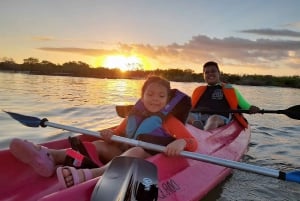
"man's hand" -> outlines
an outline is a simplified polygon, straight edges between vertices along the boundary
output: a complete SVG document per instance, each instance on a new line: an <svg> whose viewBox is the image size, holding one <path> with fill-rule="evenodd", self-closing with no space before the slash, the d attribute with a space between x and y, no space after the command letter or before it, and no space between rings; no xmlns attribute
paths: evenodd
<svg viewBox="0 0 300 201"><path fill-rule="evenodd" d="M252 114L258 113L260 110L260 108L256 106L252 105L249 109L249 113Z"/></svg>

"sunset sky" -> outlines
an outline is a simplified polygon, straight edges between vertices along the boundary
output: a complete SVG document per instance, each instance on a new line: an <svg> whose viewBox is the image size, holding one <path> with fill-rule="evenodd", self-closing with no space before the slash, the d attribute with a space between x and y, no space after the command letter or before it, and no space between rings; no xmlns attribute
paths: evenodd
<svg viewBox="0 0 300 201"><path fill-rule="evenodd" d="M223 73L238 74L255 74L281 76L300 75L300 0L272 0L266 1L256 0L170 0L29 0L0 0L0 60L12 59L17 63L23 63L24 59L31 57L37 58L41 61L46 60L56 64L61 64L71 61L82 61L93 67L118 67L124 69L133 69L137 68L150 69L167 69L172 68L191 69L198 73L202 72L202 64L209 60L217 61Z"/></svg>

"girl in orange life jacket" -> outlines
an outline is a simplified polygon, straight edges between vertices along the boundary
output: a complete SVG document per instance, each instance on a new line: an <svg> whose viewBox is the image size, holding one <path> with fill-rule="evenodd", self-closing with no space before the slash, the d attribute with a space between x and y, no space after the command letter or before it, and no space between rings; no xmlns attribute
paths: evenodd
<svg viewBox="0 0 300 201"><path fill-rule="evenodd" d="M78 168L94 168L108 162L116 156L120 155L130 147L119 143L110 142L110 138L112 134L121 135L125 136L127 124L127 119L125 119L117 128L112 131L105 129L102 133L104 140L100 140L92 142L81 142L76 138L70 140L73 149L53 149L38 145L25 140L16 138L11 141L10 146L10 151L18 160L31 166L36 173L45 177L51 177L54 173L58 165L72 166ZM170 90L170 84L167 80L154 76L147 79L142 89L142 97L138 102L142 102L146 109L155 114L159 111L166 115L162 120L157 116L159 118L153 118L150 115L144 123L143 121L134 134L145 131L142 126L148 127L146 122L152 119L152 124L155 119L158 126L153 128L161 130L162 138L159 139L159 144L162 140L166 146L165 153L170 156L177 155L181 150L185 149L189 151L193 151L197 149L197 142L185 128L183 122L185 123L191 104L190 98L185 95L179 99L185 101L178 104L177 100L173 98L168 103L170 92L174 92L174 89ZM65 179L76 183L80 182L83 176L86 180L97 174L102 174L105 168L95 169L95 175L89 170L83 169L84 175L81 171L77 172L74 168L65 168L57 170L60 179L64 185L72 185L71 183L65 184L64 176L72 171L74 175L74 181L71 176ZM123 154L141 157L146 157L153 154L138 147L134 147ZM175 106L170 114L165 113L168 109L172 102ZM183 95L177 90L175 90L175 94ZM168 134L173 134L167 139ZM150 138L151 142L156 139ZM159 129L161 126L163 129ZM138 135L142 137L143 135Z"/></svg>
<svg viewBox="0 0 300 201"><path fill-rule="evenodd" d="M111 140L112 135L118 135L125 136L128 129L127 124L130 122L127 116L118 127L113 130L109 130L109 129L101 131L101 135L104 141L98 141L96 145L97 150L101 159L105 159L107 163L114 157L120 155L142 158L146 158L154 154L140 147L131 147L125 146L119 143L113 142ZM196 139L188 132L183 123L171 114L170 114L165 117L161 123L161 127L164 129L163 135L169 135L173 138L166 146L164 153L168 156L177 156L182 150L195 151L198 145ZM170 82L158 76L150 76L145 82L142 88L142 96L140 100L137 104L143 104L143 106L147 111L155 116L159 112L163 111L169 100L170 91ZM97 177L103 174L109 163L99 168L89 169L81 169L77 170L72 167L65 166L57 169L57 174L59 182L66 188L82 182L88 179ZM149 115L141 124L145 123L146 127ZM140 133L130 133L134 136ZM138 125L137 128L141 128Z"/></svg>
<svg viewBox="0 0 300 201"><path fill-rule="evenodd" d="M249 110L249 113L252 114L257 113L260 109L257 107L248 103L239 92L238 90L234 88L229 84L222 83L220 80L220 73L219 68L217 62L210 61L205 63L203 67L203 75L206 82L208 86L200 86L196 88L193 92L192 97L192 109L222 111L230 109L236 109L240 108ZM197 127L202 129L207 130L213 129L224 125L230 122L233 115L243 127L247 127L248 126L247 122L242 115L237 113L231 114L226 113L220 114L209 114L204 112L202 113L190 113L188 120L188 124L189 123Z"/></svg>

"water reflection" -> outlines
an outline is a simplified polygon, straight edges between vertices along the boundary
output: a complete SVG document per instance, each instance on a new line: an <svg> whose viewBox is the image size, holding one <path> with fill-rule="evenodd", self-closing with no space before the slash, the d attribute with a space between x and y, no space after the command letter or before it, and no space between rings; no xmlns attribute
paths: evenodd
<svg viewBox="0 0 300 201"><path fill-rule="evenodd" d="M144 80L103 79L54 76L46 76L4 73L0 73L0 101L1 109L39 117L46 117L51 121L86 129L95 130L106 128L118 124L122 119L116 115L115 105L132 104L140 97L140 91ZM277 169L290 170L300 169L300 158L299 143L300 121L291 119L283 114L246 115L252 130L251 142L248 151L243 160L245 162ZM300 194L300 185L294 183L281 181L255 174L235 170L233 174L204 200L299 200ZM300 89L269 87L237 86L236 86L249 102L262 108L272 110L286 109L291 106L299 104L300 96ZM24 138L38 142L63 138L76 134L51 128L26 128L13 120L2 112L0 116L0 148L7 148L9 141L14 137ZM191 96L193 89L201 83L191 83L171 82L172 88L178 88Z"/></svg>

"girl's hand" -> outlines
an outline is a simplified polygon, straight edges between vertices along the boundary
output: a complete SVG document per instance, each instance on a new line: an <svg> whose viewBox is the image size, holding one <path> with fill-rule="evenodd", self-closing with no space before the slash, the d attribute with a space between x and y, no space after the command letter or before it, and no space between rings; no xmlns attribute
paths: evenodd
<svg viewBox="0 0 300 201"><path fill-rule="evenodd" d="M174 141L167 145L164 152L167 156L177 156L179 155L181 151L183 151L186 145L186 141L183 139L178 139Z"/></svg>
<svg viewBox="0 0 300 201"><path fill-rule="evenodd" d="M113 131L110 129L107 129L100 131L101 132L101 136L104 141L107 142L111 142L111 138L113 134L114 135Z"/></svg>

